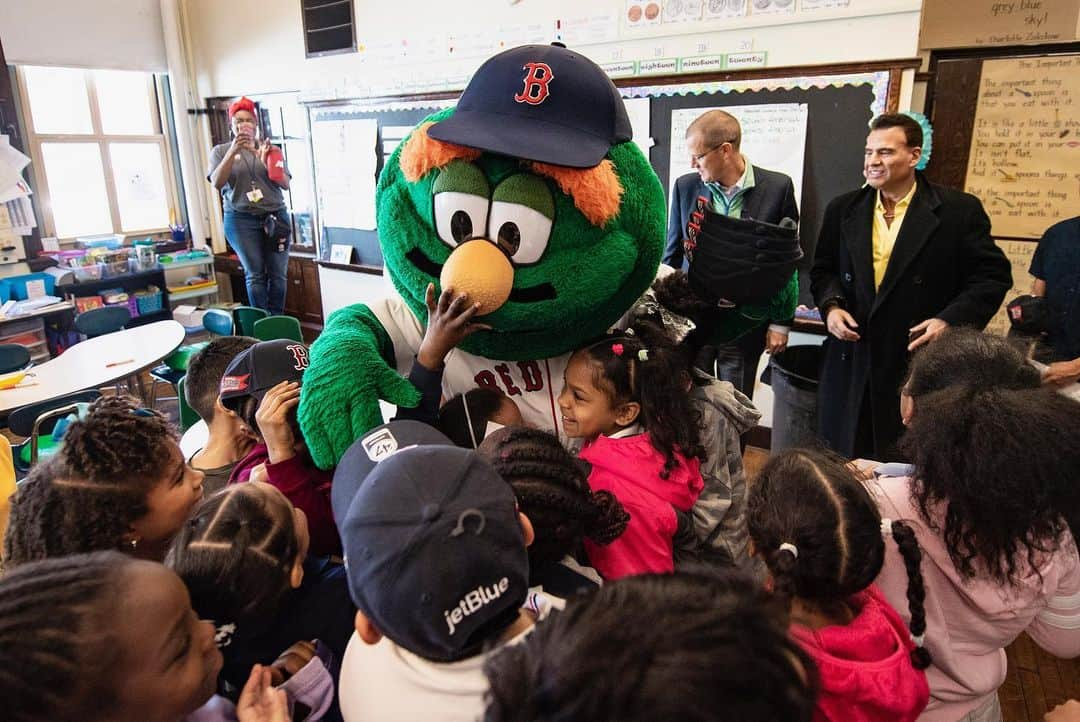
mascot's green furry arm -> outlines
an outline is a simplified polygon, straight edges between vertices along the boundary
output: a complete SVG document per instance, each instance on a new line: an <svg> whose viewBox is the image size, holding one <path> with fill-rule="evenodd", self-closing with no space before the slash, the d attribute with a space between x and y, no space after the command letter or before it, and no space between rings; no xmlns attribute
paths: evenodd
<svg viewBox="0 0 1080 722"><path fill-rule="evenodd" d="M302 389L299 422L312 456L320 467L331 468L356 438L381 422L378 399L410 408L418 403L418 393L399 373L407 372L422 338L426 319L425 290L429 283L466 293L483 307L481 320L492 328L474 333L446 357L442 392L447 397L481 386L498 387L518 405L526 422L559 433L562 424L556 403L568 354L614 325L653 281L665 241L664 189L635 143L623 103L608 77L585 57L559 46L524 46L501 53L482 64L454 108L427 117L394 152L380 176L376 199L380 243L387 273L398 295L336 311L313 346Z"/></svg>

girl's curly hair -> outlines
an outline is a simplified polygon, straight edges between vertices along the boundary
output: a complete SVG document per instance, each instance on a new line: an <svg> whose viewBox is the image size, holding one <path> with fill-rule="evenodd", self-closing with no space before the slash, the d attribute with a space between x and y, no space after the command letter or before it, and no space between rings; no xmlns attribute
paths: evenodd
<svg viewBox="0 0 1080 722"><path fill-rule="evenodd" d="M931 528L941 531L955 567L965 579L985 574L1000 584L1017 584L1025 573L1038 570L1040 557L1058 550L1068 520L1077 518L1080 500L1075 478L1080 462L1080 405L1051 389L979 389L961 386L930 393L919 399L919 408L900 443L900 450L914 461L912 499Z"/></svg>

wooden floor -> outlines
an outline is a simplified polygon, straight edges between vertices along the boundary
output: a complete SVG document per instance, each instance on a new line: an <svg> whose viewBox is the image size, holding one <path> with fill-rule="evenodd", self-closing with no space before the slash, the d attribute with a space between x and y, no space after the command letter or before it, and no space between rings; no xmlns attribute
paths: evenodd
<svg viewBox="0 0 1080 722"><path fill-rule="evenodd" d="M1058 659L1040 649L1026 634L1022 634L1006 651L1008 662L1007 678L998 691L1005 722L1042 722L1044 714L1059 704L1071 698L1080 699L1080 659L1068 660ZM758 472L768 459L768 450L747 446L744 455L744 464L749 478Z"/></svg>

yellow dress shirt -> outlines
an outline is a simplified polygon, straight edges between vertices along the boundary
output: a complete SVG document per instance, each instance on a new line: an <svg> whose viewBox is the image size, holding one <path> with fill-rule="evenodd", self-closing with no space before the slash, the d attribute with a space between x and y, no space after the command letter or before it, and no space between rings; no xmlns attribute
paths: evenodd
<svg viewBox="0 0 1080 722"><path fill-rule="evenodd" d="M916 182L906 195L895 204L893 221L890 226L885 220L885 209L881 199L881 192L878 190L873 219L872 242L875 289L879 289L883 279L906 212L917 187Z"/></svg>

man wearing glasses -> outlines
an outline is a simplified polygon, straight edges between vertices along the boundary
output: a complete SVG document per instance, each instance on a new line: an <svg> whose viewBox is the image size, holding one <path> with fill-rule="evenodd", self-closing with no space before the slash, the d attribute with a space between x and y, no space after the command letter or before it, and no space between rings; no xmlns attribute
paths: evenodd
<svg viewBox="0 0 1080 722"><path fill-rule="evenodd" d="M787 175L753 166L740 151L741 129L737 118L722 110L710 110L694 120L687 129L686 137L691 166L696 171L677 178L672 194L664 262L677 269L684 268L684 242L687 237L687 227L699 196L711 199L711 211L736 218L751 219L778 225L785 219L797 224L799 217L792 180ZM747 396L752 396L758 363L763 351L778 353L786 347L792 317L766 318L738 337L714 347L707 347L696 362L700 368L732 383Z"/></svg>

